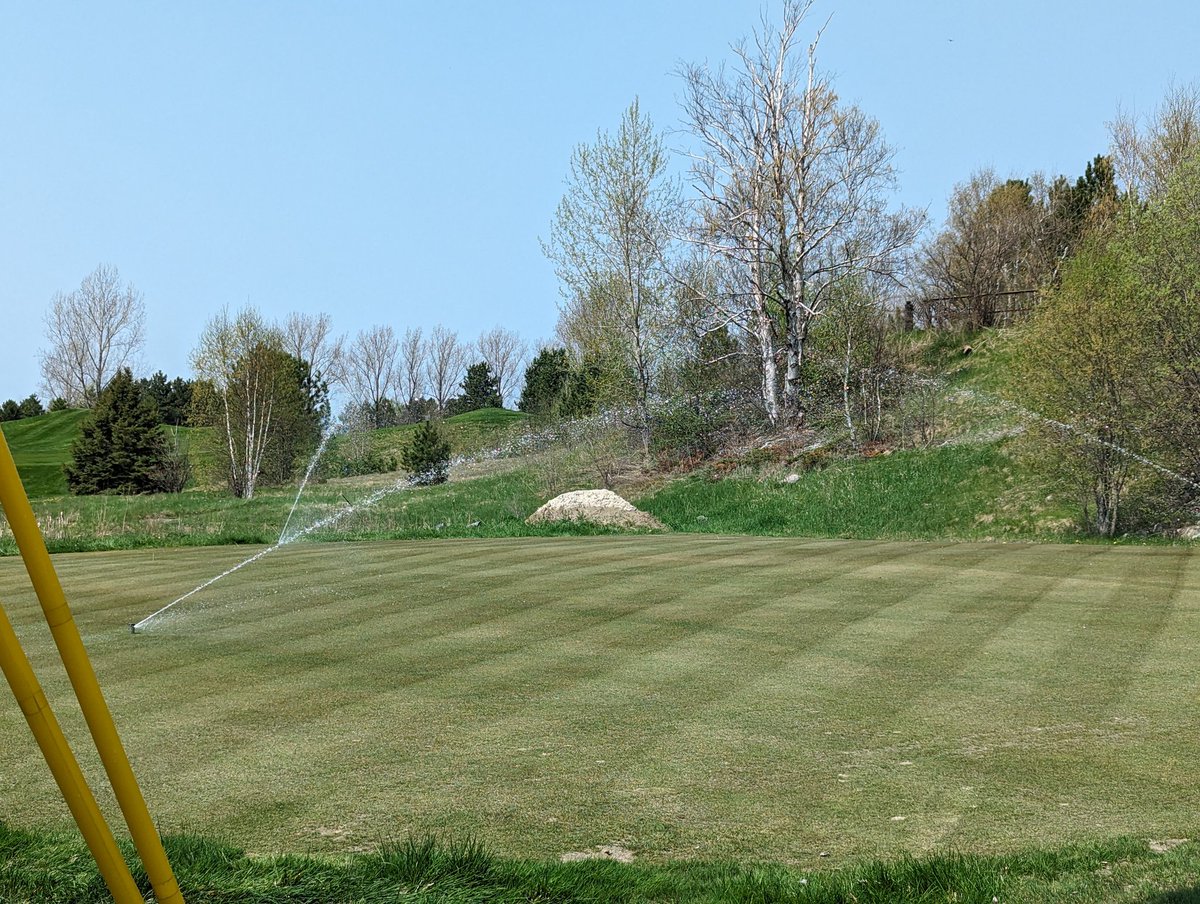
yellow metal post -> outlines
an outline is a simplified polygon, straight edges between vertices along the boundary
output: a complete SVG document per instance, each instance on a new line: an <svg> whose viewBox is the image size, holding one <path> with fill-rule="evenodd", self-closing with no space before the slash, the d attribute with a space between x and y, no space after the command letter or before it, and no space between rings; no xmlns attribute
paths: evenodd
<svg viewBox="0 0 1200 904"><path fill-rule="evenodd" d="M108 708L58 579L4 436L0 431L0 503L6 516L104 767L159 904L183 904L183 899L155 827Z"/></svg>
<svg viewBox="0 0 1200 904"><path fill-rule="evenodd" d="M87 843L116 904L143 904L144 900L139 891L62 732L5 612L0 605L0 665L65 800Z"/></svg>

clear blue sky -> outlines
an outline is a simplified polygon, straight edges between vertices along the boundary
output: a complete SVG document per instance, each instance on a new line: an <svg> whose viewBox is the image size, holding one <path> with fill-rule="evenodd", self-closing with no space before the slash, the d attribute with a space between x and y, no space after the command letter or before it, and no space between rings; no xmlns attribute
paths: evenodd
<svg viewBox="0 0 1200 904"><path fill-rule="evenodd" d="M677 63L725 60L729 43L752 30L764 5L757 0L645 0L423 3L397 2L0 3L0 400L40 392L37 352L44 343L42 317L53 293L71 290L100 262L113 264L144 293L148 312L143 369L188 374L188 355L204 322L223 305L253 304L274 318L293 310L331 313L337 330L351 333L375 323L430 327L439 321L469 337L500 321L532 340L551 335L556 315L557 283L537 240L547 234L572 147L614 124L635 94L658 126L679 128ZM1149 111L1170 83L1200 80L1200 12L1193 2L971 2L819 0L813 24L833 13L819 56L843 93L876 116L899 153L902 201L928 207L937 221L952 185L985 164L1006 176L1037 169L1074 176L1106 145L1105 123L1119 106Z"/></svg>

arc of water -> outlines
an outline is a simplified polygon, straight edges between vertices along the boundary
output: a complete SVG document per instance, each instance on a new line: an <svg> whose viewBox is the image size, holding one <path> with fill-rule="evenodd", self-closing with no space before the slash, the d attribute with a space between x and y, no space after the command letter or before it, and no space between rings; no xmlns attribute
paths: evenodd
<svg viewBox="0 0 1200 904"><path fill-rule="evenodd" d="M1062 431L1078 436L1088 442L1105 447L1147 466L1163 475L1200 489L1200 483L1134 451L1115 443L1104 440L1087 430L1072 424L1052 418L1005 399L976 390L963 390L969 396L985 398L1027 418L1039 421Z"/></svg>
<svg viewBox="0 0 1200 904"><path fill-rule="evenodd" d="M230 575L283 547L315 532L332 526L396 493L419 485L423 482L419 476L404 478L374 491L356 502L334 512L315 522L288 534L287 529L300 497L331 431L323 440L308 469L278 541L201 584L130 626L134 633L182 602ZM451 469L471 463L497 459L513 454L527 454L574 436L600 420L607 419L610 415L602 414L542 430L523 433L504 445L468 456L457 456L448 463Z"/></svg>
<svg viewBox="0 0 1200 904"><path fill-rule="evenodd" d="M287 535L287 529L299 503L301 497L324 451L327 444L335 431L332 425L323 432L317 448L310 460L293 502L279 536L279 542L283 543Z"/></svg>

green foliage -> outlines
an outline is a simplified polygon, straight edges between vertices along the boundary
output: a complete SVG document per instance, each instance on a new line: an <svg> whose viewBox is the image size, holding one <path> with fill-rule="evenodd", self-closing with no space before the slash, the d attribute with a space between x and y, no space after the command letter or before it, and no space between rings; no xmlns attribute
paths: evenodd
<svg viewBox="0 0 1200 904"><path fill-rule="evenodd" d="M449 471L450 444L441 434L435 422L427 420L415 428L410 442L401 455L401 464L412 476L415 482L424 485L442 483L447 480Z"/></svg>
<svg viewBox="0 0 1200 904"><path fill-rule="evenodd" d="M182 426L188 424L188 417L192 402L193 382L177 377L173 380L168 380L164 372L158 371L151 377L138 380L139 389L150 397L156 405L161 423L173 426Z"/></svg>
<svg viewBox="0 0 1200 904"><path fill-rule="evenodd" d="M22 417L20 404L16 400L8 399L0 406L0 422L17 420Z"/></svg>
<svg viewBox="0 0 1200 904"><path fill-rule="evenodd" d="M21 417L25 418L36 417L46 412L40 400L36 394L32 394L20 403L20 409Z"/></svg>
<svg viewBox="0 0 1200 904"><path fill-rule="evenodd" d="M569 355L565 348L543 347L526 368L524 376L524 386L518 407L522 412L537 416L548 416L556 414L566 388L571 369Z"/></svg>
<svg viewBox="0 0 1200 904"><path fill-rule="evenodd" d="M80 435L71 448L71 460L63 469L71 492L80 495L107 493L133 494L156 491L161 488L161 473L167 458L165 442L153 403L137 389L128 368L121 368L101 392L89 418L83 422Z"/></svg>
<svg viewBox="0 0 1200 904"><path fill-rule="evenodd" d="M1069 264L1059 287L1047 296L1019 341L1019 368L1011 394L1039 412L1066 426L1047 424L1033 434L1031 446L1045 468L1079 493L1083 517L1096 533L1109 537L1119 530L1160 529L1183 518L1200 495L1189 481L1200 478L1200 282L1200 267L1195 250L1200 244L1200 158L1179 167L1165 193L1093 236ZM1134 455L1150 459L1184 477L1164 485L1160 473L1141 470ZM1135 504L1129 513L1141 512L1136 519L1123 516L1127 496L1159 494L1159 505Z"/></svg>
<svg viewBox="0 0 1200 904"><path fill-rule="evenodd" d="M461 386L462 394L449 402L448 411L451 415L464 413L486 408L502 408L498 377L492 374L489 364L484 360L469 366Z"/></svg>
<svg viewBox="0 0 1200 904"><path fill-rule="evenodd" d="M52 400L49 407L49 411L54 412L69 410L69 405L65 398L60 396L53 399Z"/></svg>

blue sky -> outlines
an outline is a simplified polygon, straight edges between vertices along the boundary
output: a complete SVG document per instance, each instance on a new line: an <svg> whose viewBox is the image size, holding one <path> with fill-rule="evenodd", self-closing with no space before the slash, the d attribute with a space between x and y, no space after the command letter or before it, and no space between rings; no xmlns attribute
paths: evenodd
<svg viewBox="0 0 1200 904"><path fill-rule="evenodd" d="M145 296L148 314L143 369L188 375L188 355L204 322L223 305L254 304L269 316L328 311L339 331L351 333L377 323L428 328L440 322L468 337L500 322L532 340L552 334L558 296L553 270L541 254L573 146L614 125L635 94L660 128L680 128L678 63L728 59L728 45L754 28L765 5L755 0L622 0L539 3L0 3L0 400L41 391L38 365L45 309L55 291L69 291L101 261L116 266ZM878 2L818 0L813 25L832 15L818 58L843 93L879 119L902 169L899 201L928 208L937 222L953 184L985 164L1006 176L1036 169L1075 176L1106 144L1105 123L1119 107L1148 112L1171 83L1200 81L1200 11L1190 2Z"/></svg>

